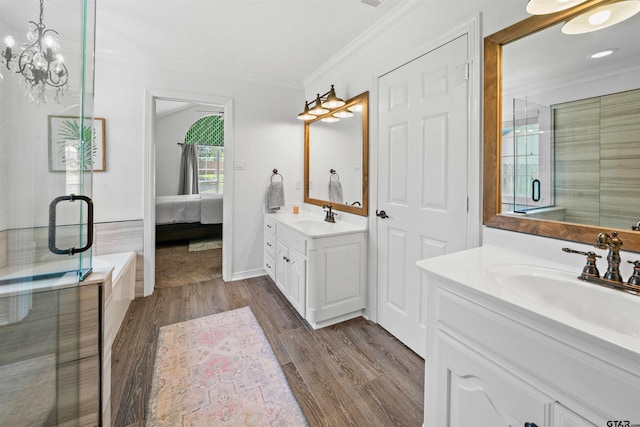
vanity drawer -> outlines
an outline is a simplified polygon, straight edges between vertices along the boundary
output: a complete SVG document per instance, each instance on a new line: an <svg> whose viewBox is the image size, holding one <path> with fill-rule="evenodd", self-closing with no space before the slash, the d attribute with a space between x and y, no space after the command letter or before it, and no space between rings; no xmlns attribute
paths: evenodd
<svg viewBox="0 0 640 427"><path fill-rule="evenodd" d="M306 257L306 245L307 243L305 238L287 227L283 226L278 227L277 238L280 242L281 241L286 244L289 248L294 250L300 254Z"/></svg>
<svg viewBox="0 0 640 427"><path fill-rule="evenodd" d="M264 236L264 251L272 257L275 257L275 236L269 233L265 233Z"/></svg>
<svg viewBox="0 0 640 427"><path fill-rule="evenodd" d="M272 219L267 216L266 215L264 221L264 226L265 234L270 233L275 236L276 234L277 229L277 225L276 221Z"/></svg>
<svg viewBox="0 0 640 427"><path fill-rule="evenodd" d="M265 251L263 266L268 275L275 281L275 265L274 258L267 253Z"/></svg>

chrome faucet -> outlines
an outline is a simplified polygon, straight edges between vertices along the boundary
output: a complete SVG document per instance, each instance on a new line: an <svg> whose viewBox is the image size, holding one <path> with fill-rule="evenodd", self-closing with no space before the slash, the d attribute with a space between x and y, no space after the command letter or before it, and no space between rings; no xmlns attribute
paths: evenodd
<svg viewBox="0 0 640 427"><path fill-rule="evenodd" d="M619 251L624 242L619 238L617 232L613 231L609 234L605 233L599 233L596 239L596 243L595 247L601 249L608 249L608 253L607 257L608 265L607 272L600 278L596 263L596 258L602 258L593 252L586 252L578 251L568 248L563 248L563 252L581 254L587 256L587 262L581 274L578 278L585 281L612 288L625 291L625 292L640 296L640 260L632 261L627 261L634 265L634 271L628 282L624 282L620 274L619 270L621 259Z"/></svg>
<svg viewBox="0 0 640 427"><path fill-rule="evenodd" d="M332 223L335 223L335 217L338 213L333 212L333 206L330 204L324 204L323 207L326 213L324 221Z"/></svg>
<svg viewBox="0 0 640 427"><path fill-rule="evenodd" d="M640 231L640 222L639 220L636 224L631 226L631 230L636 231Z"/></svg>
<svg viewBox="0 0 640 427"><path fill-rule="evenodd" d="M599 233L596 239L596 243L595 247L601 249L608 249L609 251L607 258L608 264L608 268L603 277L606 280L623 283L622 275L620 275L619 268L621 260L619 252L620 248L623 244L622 240L618 238L618 232L613 231L609 234L603 233Z"/></svg>

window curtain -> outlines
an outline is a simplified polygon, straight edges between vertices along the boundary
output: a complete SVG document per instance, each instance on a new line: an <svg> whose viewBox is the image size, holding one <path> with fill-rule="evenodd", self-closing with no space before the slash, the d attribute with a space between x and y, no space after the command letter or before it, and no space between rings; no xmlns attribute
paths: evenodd
<svg viewBox="0 0 640 427"><path fill-rule="evenodd" d="M197 146L190 144L182 144L182 150L179 179L178 195L199 194L199 189L198 164Z"/></svg>

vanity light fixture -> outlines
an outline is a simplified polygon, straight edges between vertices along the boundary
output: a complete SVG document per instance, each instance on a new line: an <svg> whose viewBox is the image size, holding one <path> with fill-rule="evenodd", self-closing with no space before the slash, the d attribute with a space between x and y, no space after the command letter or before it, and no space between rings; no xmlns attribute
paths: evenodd
<svg viewBox="0 0 640 427"><path fill-rule="evenodd" d="M335 122L340 121L340 118L332 116L327 116L329 117L325 117L319 120L322 120L320 121L331 123Z"/></svg>
<svg viewBox="0 0 640 427"><path fill-rule="evenodd" d="M68 88L68 71L63 56L59 53L58 32L52 29L47 29L43 22L44 18L44 0L40 0L39 22L29 21L29 28L27 34L27 41L19 53L14 53L15 39L9 34L4 39L5 48L2 54L6 68L13 73L22 75L27 88L25 95L32 101L47 103L46 91L49 86L55 89L55 101L59 103L64 90Z"/></svg>
<svg viewBox="0 0 640 427"><path fill-rule="evenodd" d="M346 110L342 110L333 114L334 117L341 118L348 118L353 116L354 114L350 111Z"/></svg>
<svg viewBox="0 0 640 427"><path fill-rule="evenodd" d="M309 109L309 101L305 101L305 110L296 117L302 120L310 120L316 118L316 116L322 115L328 113L333 109L343 106L345 101L337 97L335 92L334 85L332 85L329 91L322 95L318 94L315 100L310 102L315 102L314 108Z"/></svg>
<svg viewBox="0 0 640 427"><path fill-rule="evenodd" d="M526 7L526 11L531 14L536 15L541 15L553 13L568 9L572 7L582 3L587 0L529 0Z"/></svg>
<svg viewBox="0 0 640 427"><path fill-rule="evenodd" d="M623 0L616 2L603 5L590 10L566 22L562 28L562 33L571 35L587 33L609 27L632 17L640 11L640 0Z"/></svg>
<svg viewBox="0 0 640 427"><path fill-rule="evenodd" d="M315 118L316 116L310 113L309 111L309 107L308 102L305 101L305 107L304 111L297 116L299 118L297 119L306 120L310 120Z"/></svg>

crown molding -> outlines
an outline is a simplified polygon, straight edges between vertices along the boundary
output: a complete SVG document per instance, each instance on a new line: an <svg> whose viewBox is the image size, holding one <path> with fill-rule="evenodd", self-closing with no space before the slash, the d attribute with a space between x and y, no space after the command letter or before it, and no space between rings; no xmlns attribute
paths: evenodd
<svg viewBox="0 0 640 427"><path fill-rule="evenodd" d="M241 81L246 81L256 83L289 88L294 89L303 89L302 82L299 80L268 75L206 64L198 62L144 54L137 54L111 51L96 49L95 60L110 60L124 62L134 64L152 66L184 72L188 72L200 74Z"/></svg>
<svg viewBox="0 0 640 427"><path fill-rule="evenodd" d="M315 80L338 64L376 36L380 34L386 29L403 18L409 15L411 12L429 2L431 0L402 0L401 4L388 14L384 16L374 23L363 32L314 71L303 80L304 87L307 87Z"/></svg>

